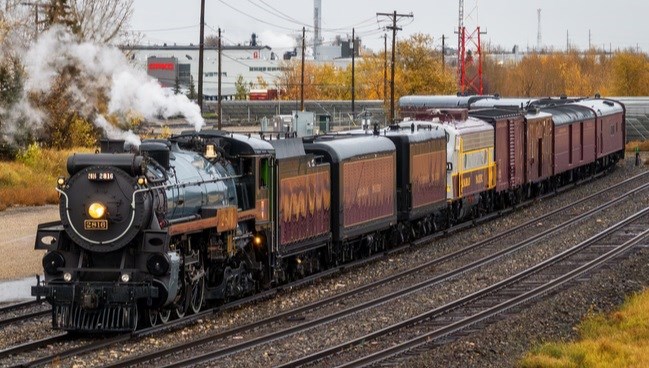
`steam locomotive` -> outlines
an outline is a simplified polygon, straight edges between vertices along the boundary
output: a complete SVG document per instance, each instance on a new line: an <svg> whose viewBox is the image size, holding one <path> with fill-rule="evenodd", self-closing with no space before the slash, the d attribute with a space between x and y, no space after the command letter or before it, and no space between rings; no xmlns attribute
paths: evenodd
<svg viewBox="0 0 649 368"><path fill-rule="evenodd" d="M187 132L165 140L146 140L136 149L124 149L122 144L106 140L99 154L74 154L67 160L68 177L59 177L56 190L60 193L60 221L38 225L35 249L47 250L43 260L45 280L32 288L32 295L44 297L52 304L52 325L56 329L86 332L128 331L197 312L206 304L231 300L322 270L331 265L348 262L431 233L452 224L516 202L613 166L624 155L624 106L613 100L592 99L566 102L549 102L528 110L495 108L471 110L410 109L418 117L384 129L364 130L302 138L245 135L218 131Z"/></svg>

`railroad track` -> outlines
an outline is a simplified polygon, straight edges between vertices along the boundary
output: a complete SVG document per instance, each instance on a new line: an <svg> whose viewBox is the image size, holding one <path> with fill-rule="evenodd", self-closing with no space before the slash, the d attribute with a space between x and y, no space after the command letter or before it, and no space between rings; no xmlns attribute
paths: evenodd
<svg viewBox="0 0 649 368"><path fill-rule="evenodd" d="M139 364L160 365L160 358L164 357L165 361L172 360L174 356L198 347L209 352L201 354L194 352L186 354L193 356L168 364L163 367L176 367L206 364L238 352L251 349L327 323L382 304L386 302L423 289L449 279L493 261L571 226L576 222L583 220L583 216L576 216L554 228L538 234L525 241L506 248L489 256L449 272L383 296L322 317L295 324L295 321L306 320L299 317L302 313L320 308L324 305L334 304L351 296L364 293L408 275L419 273L425 268L429 268L484 246L485 244L497 242L504 235L518 232L521 228L545 218L556 217L558 213L565 212L567 208L576 205L571 204L521 225L506 232L462 250L445 256L417 267L350 291L333 296L293 310L278 314L266 319L198 339L166 349L157 351L127 359L108 366L109 367L125 367ZM587 218L616 204L641 190L649 189L649 184L644 184L639 187L625 193L612 200L607 202L584 214ZM225 340L270 325L279 330L234 344L226 344ZM587 197L578 203L600 197L610 188ZM294 325L283 328L277 327L277 323L286 323ZM637 180L644 176L638 176L619 184L623 185L633 180ZM218 348L224 344L228 346Z"/></svg>
<svg viewBox="0 0 649 368"><path fill-rule="evenodd" d="M281 367L302 366L325 359L358 346L372 346L367 343L381 338L381 345L391 345L395 340L385 338L405 328L417 325L417 333L411 333L411 338L388 347L379 349L361 358L353 359L346 363L336 365L340 367L365 367L379 363L383 366L399 363L399 356L406 353L416 353L443 339L447 340L455 337L463 330L529 302L557 289L625 253L635 246L647 241L649 237L649 207L601 233L527 270L466 297L402 322L331 348L323 350L301 359L290 362ZM359 352L358 348L353 351L353 356L358 356Z"/></svg>
<svg viewBox="0 0 649 368"><path fill-rule="evenodd" d="M31 300L7 305L0 307L0 316L1 316L9 312L19 309L27 308L38 304L42 302L37 300L33 299L35 300Z"/></svg>
<svg viewBox="0 0 649 368"><path fill-rule="evenodd" d="M163 351L159 353L146 354L119 362L111 366L118 367L150 362L162 353L167 355L201 345L211 341L221 339L283 320L300 320L301 314L344 299L354 294L365 293L386 283L390 283L406 276L447 261L484 246L489 242L485 241L458 252L446 256L407 271L348 292L340 294L312 304L276 315L271 318L262 320L198 340L190 344ZM50 363L55 360L60 361L65 358L89 353L114 344L121 343L132 339L156 334L162 330L175 329L185 326L198 319L233 308L270 297L283 288L289 288L312 282L316 279L336 273L346 268L351 268L361 264L371 262L378 258L384 257L382 253L371 258L342 266L279 288L214 309L205 311L193 316L189 319L175 321L169 324L135 332L131 335L122 335L113 340L108 339L90 342L73 348L56 352L52 354L35 359L26 361L19 364L32 366ZM643 173L583 199L577 203L583 202L596 197L600 197L603 193L628 184L635 180L643 180L648 173ZM526 224L509 230L492 239L491 242L497 242L499 237L514 233L536 221L553 216L566 209L562 208L530 221ZM424 239L420 239L416 244L424 243L441 234ZM17 352L36 349L38 345L36 344L28 349L17 350ZM42 344L52 345L48 341ZM398 252L403 248L391 251ZM59 337L63 342L65 337ZM448 233L456 231L451 229Z"/></svg>
<svg viewBox="0 0 649 368"><path fill-rule="evenodd" d="M372 262L384 255L378 254L368 258L325 271L270 290L217 307L206 310L194 315L190 315L182 319L174 320L162 325L147 328L130 333L117 335L109 337L92 338L90 337L81 341L64 333L9 347L0 351L0 366L19 367L36 367L59 362L64 359L85 354L140 338L153 335L165 331L179 329L194 323L199 319L204 318L269 298L285 289L300 287L314 282L320 278L339 273L347 267L356 267L368 262ZM39 356L35 353L44 347L48 347L48 354ZM75 347L57 346L67 342L74 342ZM20 354L30 355L27 360L20 360ZM389 252L399 251L396 249ZM6 363L10 357L11 361ZM45 312L50 313L51 309Z"/></svg>
<svg viewBox="0 0 649 368"><path fill-rule="evenodd" d="M23 321L27 321L35 318L47 315L51 313L51 308L44 300L40 301L36 300L32 300L10 305L0 308L0 328Z"/></svg>

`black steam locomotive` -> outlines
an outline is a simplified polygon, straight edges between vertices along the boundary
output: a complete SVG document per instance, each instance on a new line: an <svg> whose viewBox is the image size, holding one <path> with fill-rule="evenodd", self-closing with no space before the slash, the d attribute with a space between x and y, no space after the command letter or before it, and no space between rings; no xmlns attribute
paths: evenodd
<svg viewBox="0 0 649 368"><path fill-rule="evenodd" d="M61 221L39 225L35 248L47 250L43 260L45 280L32 288L32 295L44 297L53 305L52 323L55 329L89 332L127 331L197 312L206 304L230 300L325 269L330 265L346 262L431 233L459 221L507 205L612 166L624 153L624 107L615 101L592 99L534 111L491 109L475 111L416 112L432 118L427 121L410 121L381 130L357 131L304 138L268 137L213 131L184 133L167 140L146 140L135 150L125 150L109 140L98 154L76 154L68 159L68 178L58 178Z"/></svg>

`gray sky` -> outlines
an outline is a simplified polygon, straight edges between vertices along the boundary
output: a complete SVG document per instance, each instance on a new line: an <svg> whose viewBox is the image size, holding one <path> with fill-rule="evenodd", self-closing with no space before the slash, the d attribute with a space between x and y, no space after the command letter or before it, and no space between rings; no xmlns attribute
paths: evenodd
<svg viewBox="0 0 649 368"><path fill-rule="evenodd" d="M517 44L523 50L537 45L537 9L542 8L542 42L544 46L562 50L566 48L566 31L572 47L583 49L589 46L589 29L593 46L618 48L638 47L645 52L649 51L649 2L645 0L482 0L477 2L477 12L473 11L477 0L465 0L465 14L471 14L464 23L469 30L478 24L487 34L482 36L482 41L510 49ZM458 1L412 0L382 0L366 1L322 0L322 24L324 41L334 39L336 34L350 34L353 26L366 46L378 51L383 49L383 32L379 28L389 24L387 17L377 17L376 12L413 14L413 19L404 18L398 23L404 30L397 33L400 39L414 33L432 34L436 46L440 48L442 34L446 35L448 44L457 45L457 37L454 33L458 23ZM303 23L307 25L307 38L312 37L313 13L313 0L206 0L206 35L216 34L218 26L224 30L224 39L231 44L248 42L253 31L259 35L260 42L276 49L292 47L291 35L300 34ZM144 44L197 44L199 39L200 0L134 0L135 10L131 25L133 29L144 31Z"/></svg>

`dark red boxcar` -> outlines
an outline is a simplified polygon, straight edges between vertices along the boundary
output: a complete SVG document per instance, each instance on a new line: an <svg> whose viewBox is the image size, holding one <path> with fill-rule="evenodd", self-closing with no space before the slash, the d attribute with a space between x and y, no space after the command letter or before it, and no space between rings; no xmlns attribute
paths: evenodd
<svg viewBox="0 0 649 368"><path fill-rule="evenodd" d="M276 151L277 165L278 201L279 213L279 249L285 255L291 253L293 249L301 249L309 245L326 243L330 238L331 198L331 186L330 165L326 163L315 164L313 154L305 154L302 142L298 139L270 141Z"/></svg>
<svg viewBox="0 0 649 368"><path fill-rule="evenodd" d="M552 115L544 112L533 110L525 114L526 124L525 138L526 146L526 155L525 160L526 164L525 175L525 184L537 183L550 177L553 173L553 163L552 159L553 153L553 130Z"/></svg>
<svg viewBox="0 0 649 368"><path fill-rule="evenodd" d="M471 110L469 115L486 121L495 127L495 158L497 171L496 178L496 191L500 192L517 189L524 184L525 172L524 146L525 140L525 121L524 116L520 111L516 110L493 108L493 109Z"/></svg>
<svg viewBox="0 0 649 368"><path fill-rule="evenodd" d="M305 144L306 152L322 155L325 160L331 164L332 202L332 225L333 241L342 242L371 232L385 230L396 223L397 219L396 202L396 154L394 145L388 138L375 136L343 137L318 137L314 143Z"/></svg>
<svg viewBox="0 0 649 368"><path fill-rule="evenodd" d="M554 151L553 155L554 165L554 175L559 175L588 164L594 163L595 159L595 114L592 110L583 106L572 104L565 104L565 105L543 108L542 111L552 114Z"/></svg>

